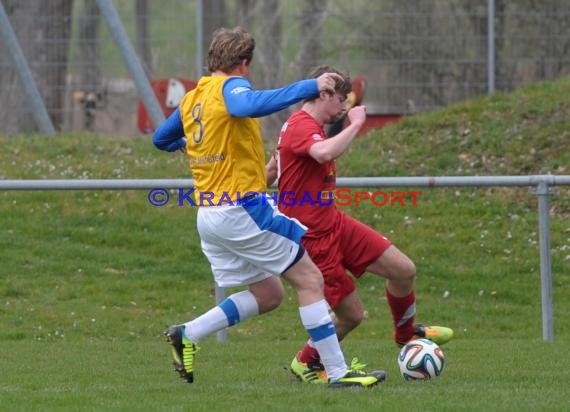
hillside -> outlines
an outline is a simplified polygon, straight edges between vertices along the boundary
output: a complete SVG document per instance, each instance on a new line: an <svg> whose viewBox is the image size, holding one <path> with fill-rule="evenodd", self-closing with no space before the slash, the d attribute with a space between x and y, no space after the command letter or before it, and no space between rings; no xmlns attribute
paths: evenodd
<svg viewBox="0 0 570 412"><path fill-rule="evenodd" d="M431 113L408 116L400 124L389 126L359 141L351 150L360 161L348 164L352 175L376 175L497 175L566 174L570 172L570 76L553 82L538 83L511 93L499 93L491 97L483 97Z"/></svg>

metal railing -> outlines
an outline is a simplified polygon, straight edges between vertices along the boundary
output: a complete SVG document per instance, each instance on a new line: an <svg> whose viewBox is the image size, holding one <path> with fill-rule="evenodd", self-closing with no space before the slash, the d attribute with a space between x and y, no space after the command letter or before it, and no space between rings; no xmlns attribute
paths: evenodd
<svg viewBox="0 0 570 412"><path fill-rule="evenodd" d="M550 188L553 186L570 185L570 175L529 175L527 176L449 176L427 177L351 177L337 178L337 187L425 187L429 188L442 187L534 187L538 200L541 291L543 340L548 341L554 341L552 290L552 271L551 260L549 204ZM90 179L88 180L0 180L0 190L8 191L51 190L135 190L160 188L167 189L194 188L194 179ZM225 289L216 286L216 303L220 302L226 297ZM219 341L227 341L227 330L219 331L217 336Z"/></svg>

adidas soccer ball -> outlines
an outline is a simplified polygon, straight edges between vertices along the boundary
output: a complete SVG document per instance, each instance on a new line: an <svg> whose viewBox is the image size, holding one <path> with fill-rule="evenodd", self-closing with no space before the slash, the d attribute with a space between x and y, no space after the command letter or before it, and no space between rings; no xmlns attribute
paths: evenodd
<svg viewBox="0 0 570 412"><path fill-rule="evenodd" d="M441 375L445 364L445 357L443 352L437 344L427 339L418 339L410 342L403 347L400 352L398 358L398 363L401 374L405 380L424 380L433 379Z"/></svg>

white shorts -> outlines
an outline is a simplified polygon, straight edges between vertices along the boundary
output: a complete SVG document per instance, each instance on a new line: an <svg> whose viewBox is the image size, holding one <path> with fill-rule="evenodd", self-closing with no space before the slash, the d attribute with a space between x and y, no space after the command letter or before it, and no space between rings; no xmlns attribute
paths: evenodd
<svg viewBox="0 0 570 412"><path fill-rule="evenodd" d="M197 217L197 227L200 235L202 249L209 261L217 284L221 287L228 287L248 285L262 280L274 275L281 275L295 260L300 250L301 239L307 228L295 219L288 218L267 202L257 199L240 206L228 206L200 207Z"/></svg>

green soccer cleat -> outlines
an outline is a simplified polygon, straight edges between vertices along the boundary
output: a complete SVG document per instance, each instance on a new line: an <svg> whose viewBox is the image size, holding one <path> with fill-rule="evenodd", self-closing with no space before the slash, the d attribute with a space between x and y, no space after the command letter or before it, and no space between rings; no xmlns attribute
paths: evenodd
<svg viewBox="0 0 570 412"><path fill-rule="evenodd" d="M323 365L319 362L315 362L310 364L304 363L299 360L300 351L291 362L291 371L300 381L307 383L323 384L330 383ZM364 371L366 364L359 362L357 358L353 358L348 371L356 376L368 375L376 378L378 384L386 379L386 372L382 370L378 370L367 372ZM358 383L351 382L349 385L346 381L341 383L337 381L331 385L332 387L363 386L368 386Z"/></svg>
<svg viewBox="0 0 570 412"><path fill-rule="evenodd" d="M386 379L386 372L381 370L366 372L363 369L365 365L359 363L355 357L352 362L350 367L344 376L336 380L329 380L329 388L369 388L375 386Z"/></svg>
<svg viewBox="0 0 570 412"><path fill-rule="evenodd" d="M406 342L397 342L398 346L403 346L409 342L413 340L422 338L427 339L439 345L442 345L450 341L453 337L454 333L452 329L447 327L439 326L425 326L421 324L415 324L415 334Z"/></svg>
<svg viewBox="0 0 570 412"><path fill-rule="evenodd" d="M294 358L291 363L291 371L295 377L305 383L324 384L328 383L328 378L324 369L324 366L319 362L307 364L300 361L299 358L300 351Z"/></svg>
<svg viewBox="0 0 570 412"><path fill-rule="evenodd" d="M356 357L352 359L351 364L349 367L349 371L356 371L363 372L367 365L358 361L358 357L357 359ZM386 380L387 375L385 371L381 370L372 370L374 371L364 372L375 377L378 381L379 382Z"/></svg>
<svg viewBox="0 0 570 412"><path fill-rule="evenodd" d="M193 367L195 354L200 349L196 344L186 338L183 332L185 327L182 325L171 326L164 334L166 336L167 340L172 346L173 363L176 371L179 373L180 377L188 383L192 383L194 379Z"/></svg>

